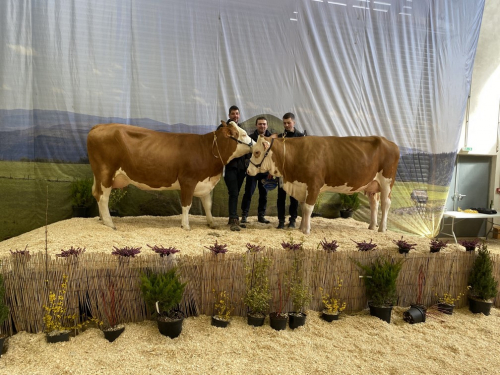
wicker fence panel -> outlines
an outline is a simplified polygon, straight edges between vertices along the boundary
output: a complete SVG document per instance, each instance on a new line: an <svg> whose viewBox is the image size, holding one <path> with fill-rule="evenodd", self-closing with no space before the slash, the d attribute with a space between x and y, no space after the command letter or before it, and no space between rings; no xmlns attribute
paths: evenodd
<svg viewBox="0 0 500 375"><path fill-rule="evenodd" d="M119 323L142 321L151 317L153 312L147 309L140 291L140 277L143 272L164 272L177 265L180 278L188 284L180 308L187 316L201 314L212 315L214 311L214 293L224 291L229 294L234 308L233 315L245 316L247 311L243 301L245 290L245 259L243 254L230 253L215 255L209 252L196 256L177 255L162 258L157 255L145 255L135 258L124 258L102 253L83 254L76 258L47 258L41 253L28 256L19 254L10 256L1 261L0 270L4 277L7 303L10 308L11 319L1 328L6 332L20 331L39 332L43 330L43 306L48 304L49 291L56 292L60 289L64 274L68 279L65 300L68 314L78 314L81 321L88 315L107 322L112 311ZM281 298L283 311L287 312L293 309L287 290L288 281L294 272L299 272L313 294L309 309L320 311L322 307L320 286L330 295L338 279L343 281L338 297L347 302L347 312L360 311L368 305L361 271L355 263L368 264L381 254L395 260L404 259L404 263L398 279L398 305L405 306L418 301L428 306L437 302L436 294L448 293L455 296L461 293L467 294L467 280L475 258L475 253L461 252L428 254L414 253L403 256L388 250L365 252L327 252L314 249L306 249L293 252L280 249L265 249L250 261L266 256L272 261L269 273L271 296L270 311L276 311L279 307ZM492 255L494 262L494 273L500 281L500 255ZM457 306L465 306L468 300L464 297L457 302ZM495 306L500 308L500 298L495 298Z"/></svg>

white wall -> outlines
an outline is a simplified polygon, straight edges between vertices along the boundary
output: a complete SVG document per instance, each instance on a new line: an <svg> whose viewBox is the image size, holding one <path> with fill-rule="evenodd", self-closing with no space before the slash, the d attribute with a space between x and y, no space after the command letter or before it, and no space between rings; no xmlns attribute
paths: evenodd
<svg viewBox="0 0 500 375"><path fill-rule="evenodd" d="M500 0L485 0L485 6L472 77L469 119L468 126L463 126L461 137L460 147L472 147L471 155L491 155L493 163L492 178L490 185L490 199L494 199L494 206L500 210L500 194L495 193L496 188L500 186L500 170L498 129L500 97Z"/></svg>

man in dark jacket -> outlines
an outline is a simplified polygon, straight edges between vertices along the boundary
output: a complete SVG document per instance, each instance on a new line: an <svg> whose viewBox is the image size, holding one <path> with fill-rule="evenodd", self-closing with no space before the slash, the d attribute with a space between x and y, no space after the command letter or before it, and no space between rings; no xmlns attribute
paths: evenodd
<svg viewBox="0 0 500 375"><path fill-rule="evenodd" d="M270 223L265 217L267 202L267 191L262 183L262 179L267 179L269 175L268 173L261 173L254 176L246 175L245 192L241 204L242 216L241 223L247 223L247 218L251 203L252 195L254 194L256 186L258 186L259 193L258 214L258 222L266 224ZM254 141L258 140L259 135L263 135L267 137L272 136L268 129L268 123L265 117L261 116L256 119L256 129L253 133L249 135ZM252 154L246 154L247 159L250 159Z"/></svg>
<svg viewBox="0 0 500 375"><path fill-rule="evenodd" d="M295 129L295 114L288 112L283 117L284 132L278 135L278 138L303 137L304 134ZM279 224L277 229L285 229L286 194L285 190L280 186L278 189L278 194L277 205ZM295 224L297 216L298 206L298 201L290 195L290 202L289 211L290 217L289 221L288 228L295 228Z"/></svg>
<svg viewBox="0 0 500 375"><path fill-rule="evenodd" d="M240 190L246 175L246 154L230 161L225 167L224 172L224 180L228 189L229 199L228 203L229 215L229 223L231 231L240 231L240 228L246 228L245 224L240 224L239 217L237 213L237 204ZM239 108L234 105L229 108L229 118L226 122L234 121L239 127L239 121L240 115Z"/></svg>

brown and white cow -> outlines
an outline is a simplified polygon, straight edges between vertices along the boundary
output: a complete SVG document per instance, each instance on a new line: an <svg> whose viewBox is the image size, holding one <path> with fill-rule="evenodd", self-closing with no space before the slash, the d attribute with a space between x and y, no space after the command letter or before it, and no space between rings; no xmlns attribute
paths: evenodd
<svg viewBox="0 0 500 375"><path fill-rule="evenodd" d="M181 226L185 229L190 229L188 216L193 196L200 197L206 216L208 225L213 226L211 192L220 179L225 165L234 158L251 152L251 148L254 143L247 133L233 122L228 123L222 122L222 126L215 131L204 135L159 132L135 126L120 124L102 124L94 126L89 132L87 140L87 148L89 159L94 176L93 194L98 203L100 216L105 225L115 229L108 208L109 196L113 188L121 188L131 184L143 190L180 190L182 210Z"/></svg>
<svg viewBox="0 0 500 375"><path fill-rule="evenodd" d="M277 177L282 177L284 190L295 198L301 203L302 215L300 230L305 234L310 234L310 217L316 201L320 192L327 191L349 194L357 192L365 192L370 199L371 218L369 229L374 229L378 226L377 222L378 200L381 200L382 215L379 233L387 230L387 217L390 205L390 195L395 179L399 156L399 149L397 145L382 137L375 136L363 137L327 137L311 136L296 138L269 138L260 136L254 148L247 172L250 176L264 172L268 172Z"/></svg>

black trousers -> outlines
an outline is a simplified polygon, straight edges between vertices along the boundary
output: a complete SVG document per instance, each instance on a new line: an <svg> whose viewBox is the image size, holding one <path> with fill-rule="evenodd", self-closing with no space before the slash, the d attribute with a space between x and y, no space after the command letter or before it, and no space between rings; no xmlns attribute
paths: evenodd
<svg viewBox="0 0 500 375"><path fill-rule="evenodd" d="M286 200L287 195L284 189L278 186L278 198L277 202L278 218L280 222L285 222ZM289 207L290 221L296 221L298 208L298 201L290 195L290 205Z"/></svg>
<svg viewBox="0 0 500 375"><path fill-rule="evenodd" d="M250 208L252 197L254 193L257 186L258 186L259 193L258 212L258 216L265 216L267 203L267 191L262 184L261 180L267 178L268 173L262 173L255 176L246 175L245 192L241 204L242 216L247 216Z"/></svg>
<svg viewBox="0 0 500 375"><path fill-rule="evenodd" d="M239 219L237 212L238 199L240 190L246 175L246 170L244 169L231 168L225 170L224 180L226 184L228 190L229 198L228 206L229 210L229 219Z"/></svg>

